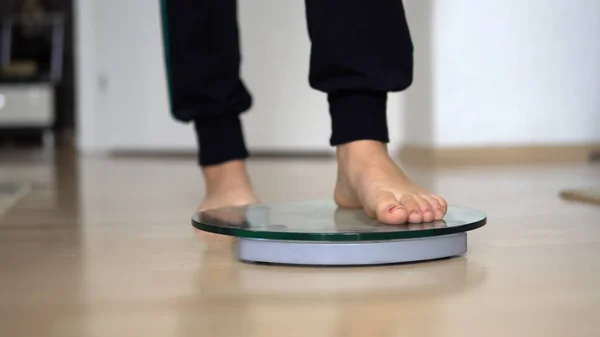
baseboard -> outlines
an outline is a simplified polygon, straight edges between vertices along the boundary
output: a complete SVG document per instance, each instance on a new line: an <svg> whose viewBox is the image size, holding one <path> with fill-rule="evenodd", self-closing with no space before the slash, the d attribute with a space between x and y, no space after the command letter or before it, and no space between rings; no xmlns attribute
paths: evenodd
<svg viewBox="0 0 600 337"><path fill-rule="evenodd" d="M116 150L112 151L109 151L109 156L115 158L124 158L131 159L135 158L140 159L185 159L196 158L197 154L196 150ZM301 159L328 159L335 158L335 152L330 151L292 150L287 151L279 150L250 150L250 159L284 159L288 160Z"/></svg>
<svg viewBox="0 0 600 337"><path fill-rule="evenodd" d="M455 166L496 165L535 164L564 163L584 163L592 161L595 153L600 149L600 144L589 144L585 145L555 145L513 146L508 147L495 146L473 147L438 148L410 145L402 146L399 155L402 163L417 165L421 164L432 165Z"/></svg>

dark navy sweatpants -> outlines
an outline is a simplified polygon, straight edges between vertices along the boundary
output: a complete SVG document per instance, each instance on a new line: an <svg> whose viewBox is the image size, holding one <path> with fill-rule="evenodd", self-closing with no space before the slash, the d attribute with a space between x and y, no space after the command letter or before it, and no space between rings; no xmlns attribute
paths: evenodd
<svg viewBox="0 0 600 337"><path fill-rule="evenodd" d="M389 142L386 115L387 92L403 91L411 84L413 71L413 47L401 0L305 0L308 35L311 41L309 83L312 88L327 95L332 125L330 142L332 146L363 139ZM242 159L248 156L239 115L252 107L252 96L240 76L240 49L236 0L161 0L166 64L172 116L179 121L194 123L199 143L199 163L203 166L212 165L235 159Z"/></svg>

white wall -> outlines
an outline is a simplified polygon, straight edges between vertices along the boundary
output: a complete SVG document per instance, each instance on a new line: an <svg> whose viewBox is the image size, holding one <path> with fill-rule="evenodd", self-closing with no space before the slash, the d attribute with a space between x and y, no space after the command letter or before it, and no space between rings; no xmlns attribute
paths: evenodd
<svg viewBox="0 0 600 337"><path fill-rule="evenodd" d="M96 148L99 141L97 138L97 133L98 126L96 122L96 80L97 74L95 54L95 26L93 0L78 0L74 2L74 48L75 70L76 110L77 146L81 149L91 149Z"/></svg>
<svg viewBox="0 0 600 337"><path fill-rule="evenodd" d="M440 146L508 145L515 144L566 144L600 142L600 1L542 0L514 0L492 1L452 0L448 1L436 1L433 14L434 74L434 94L435 145Z"/></svg>
<svg viewBox="0 0 600 337"><path fill-rule="evenodd" d="M174 121L169 112L164 68L159 5L159 1L133 0L81 0L78 6L80 32L79 54L83 56L79 67L82 71L79 84L80 148L85 151L130 150L195 150L196 144L191 126ZM254 96L254 107L243 116L245 133L249 147L254 150L280 150L323 151L332 150L329 146L330 122L325 95L310 88L308 82L310 45L306 26L304 3L300 1L288 2L273 0L239 1L239 16L243 57L242 76ZM399 144L401 121L397 94L389 100L391 136L395 144Z"/></svg>
<svg viewBox="0 0 600 337"><path fill-rule="evenodd" d="M600 142L600 44L596 35L600 30L600 2L560 0L497 1L445 0L405 0L415 47L415 83L405 94L392 96L388 107L393 148L404 142L425 145L454 146L573 143ZM173 121L168 112L163 66L158 1L132 0L78 0L77 5L78 45L78 107L79 147L84 150L137 149L194 149L195 141L191 128ZM302 1L253 0L239 1L243 56L243 76L255 96L255 106L244 118L248 143L252 149L305 150L328 149L329 121L325 97L309 88L307 81L309 45Z"/></svg>
<svg viewBox="0 0 600 337"><path fill-rule="evenodd" d="M330 119L325 95L310 88L308 82L310 47L306 24L304 1L259 0L243 1L238 0L243 59L242 75L254 97L254 105L251 111L244 116L244 125L249 146L256 149L277 150L327 150L330 133ZM390 137L396 147L401 142L401 119L399 103L399 95L391 95L388 104L390 126Z"/></svg>

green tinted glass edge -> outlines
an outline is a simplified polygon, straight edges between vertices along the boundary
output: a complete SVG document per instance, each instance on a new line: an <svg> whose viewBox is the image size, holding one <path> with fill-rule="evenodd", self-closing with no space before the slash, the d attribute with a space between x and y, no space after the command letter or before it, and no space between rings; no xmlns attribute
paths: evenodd
<svg viewBox="0 0 600 337"><path fill-rule="evenodd" d="M281 232L251 231L238 228L226 228L203 224L192 219L192 225L197 229L208 232L218 234L246 238L291 241L345 241L349 242L366 241L374 241L404 239L410 239L432 237L460 233L474 230L483 226L487 223L487 217L482 218L484 219L475 222L459 226L430 229L392 232L362 233L315 233Z"/></svg>

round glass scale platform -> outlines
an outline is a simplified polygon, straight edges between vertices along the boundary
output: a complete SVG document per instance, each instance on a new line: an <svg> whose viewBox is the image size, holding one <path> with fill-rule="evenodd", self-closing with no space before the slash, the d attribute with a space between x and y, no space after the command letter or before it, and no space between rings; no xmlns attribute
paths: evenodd
<svg viewBox="0 0 600 337"><path fill-rule="evenodd" d="M212 209L195 214L192 219L193 227L203 231L237 237L237 255L240 260L251 262L311 265L369 265L398 263L428 260L463 255L467 250L467 232L486 225L487 218L484 213L469 208L450 206L443 220L420 224L386 225L368 217L361 209L343 209L328 201L306 201L301 202L274 204L262 204Z"/></svg>

